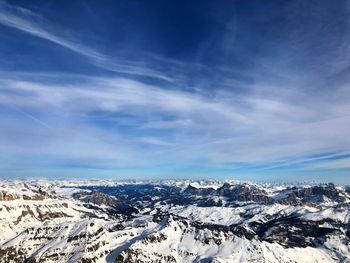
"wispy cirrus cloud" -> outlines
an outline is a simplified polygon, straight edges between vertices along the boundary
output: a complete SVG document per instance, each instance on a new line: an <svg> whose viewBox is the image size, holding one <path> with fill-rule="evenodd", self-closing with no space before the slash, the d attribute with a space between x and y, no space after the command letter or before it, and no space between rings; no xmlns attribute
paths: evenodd
<svg viewBox="0 0 350 263"><path fill-rule="evenodd" d="M203 159L214 164L237 162L253 163L258 162L269 162L282 156L287 157L327 151L347 151L350 146L344 139L350 126L350 120L346 115L341 118L337 110L333 110L333 104L326 105L324 101L320 101L308 107L270 98L261 98L251 94L237 98L235 94L226 93L224 97L207 97L189 92L164 89L134 80L118 78L89 78L89 82L83 81L83 85L75 84L53 84L6 80L1 82L2 92L0 103L40 112L63 112L72 119L84 120L86 126L95 126L97 122L89 123L90 119L107 123L108 127L103 130L112 137L116 129L123 121L122 115L126 115L129 121L126 126L133 131L132 135L121 134L117 136L125 137L124 141L133 142L134 149L141 148L143 143L161 146L161 149L148 149L144 150L148 156L167 153L170 159ZM281 167L309 162L297 160L276 165ZM93 117L93 112L99 112L97 119ZM304 118L294 118L300 115ZM274 169L275 165L267 168Z"/></svg>
<svg viewBox="0 0 350 263"><path fill-rule="evenodd" d="M150 68L151 67L141 67L136 64L138 63L130 63L124 59L108 56L99 51L80 42L59 32L64 32L64 30L53 27L50 22L39 16L29 10L7 4L8 3L0 1L0 24L16 29L28 34L48 41L70 50L85 57L96 66L113 72L142 76L146 76L161 79L167 81L173 81L172 78L163 73Z"/></svg>
<svg viewBox="0 0 350 263"><path fill-rule="evenodd" d="M103 55L97 51L91 48L85 46L79 43L57 35L57 34L52 33L49 29L45 29L44 24L45 24L42 17L36 15L30 11L26 9L11 6L4 2L0 2L0 24L17 29L26 33L49 41L66 48L97 61L105 59Z"/></svg>

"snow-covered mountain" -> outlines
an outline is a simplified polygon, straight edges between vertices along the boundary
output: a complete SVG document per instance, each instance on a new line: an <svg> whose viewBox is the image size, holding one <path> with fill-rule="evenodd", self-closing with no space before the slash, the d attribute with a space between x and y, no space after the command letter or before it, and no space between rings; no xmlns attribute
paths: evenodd
<svg viewBox="0 0 350 263"><path fill-rule="evenodd" d="M160 181L138 182L85 181L0 181L0 262L79 262L83 263L104 262L350 262L350 188L331 184L302 186L274 185L261 185L252 183L226 182Z"/></svg>

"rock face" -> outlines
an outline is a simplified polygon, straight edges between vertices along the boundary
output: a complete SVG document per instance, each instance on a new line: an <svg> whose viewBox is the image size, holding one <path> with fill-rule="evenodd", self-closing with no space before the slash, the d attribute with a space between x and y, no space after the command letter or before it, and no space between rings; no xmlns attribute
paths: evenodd
<svg viewBox="0 0 350 263"><path fill-rule="evenodd" d="M337 189L333 183L308 187L288 187L277 194L273 196L266 192L262 187L254 185L245 184L231 185L226 183L217 189L209 188L197 188L190 185L185 189L184 193L188 195L201 197L203 205L204 204L203 199L208 198L210 199L215 196L221 197L225 198L226 203L243 202L253 202L261 204L272 204L277 203L289 205L305 205L303 204L316 205L328 201L342 203L348 200L347 196L349 192L348 187L346 187L342 190ZM215 203L206 202L211 205L215 205ZM223 204L219 202L216 204L220 206Z"/></svg>
<svg viewBox="0 0 350 263"><path fill-rule="evenodd" d="M100 192L96 191L92 191L91 193L87 192L80 192L73 195L73 197L89 203L91 203L99 205L104 205L114 207L114 206L118 206L120 203L116 198Z"/></svg>
<svg viewBox="0 0 350 263"><path fill-rule="evenodd" d="M13 194L8 193L4 191L0 191L0 201L11 201L15 199L18 199L19 197Z"/></svg>
<svg viewBox="0 0 350 263"><path fill-rule="evenodd" d="M82 263L117 262L267 262L350 262L350 196L347 187L341 187L331 184L307 186L266 186L244 183L224 184L213 186L209 185L169 183L122 184L113 186L97 185L80 186L68 187L61 183L46 182L42 185L38 182L7 182L0 184L0 262L18 263L27 262L78 262Z"/></svg>
<svg viewBox="0 0 350 263"><path fill-rule="evenodd" d="M330 183L331 184L310 187L304 188L299 188L295 187L285 190L287 197L281 201L281 203L290 204L303 204L310 203L317 204L327 200L338 202L345 202L347 198L340 190L335 187L335 185Z"/></svg>
<svg viewBox="0 0 350 263"><path fill-rule="evenodd" d="M35 189L29 189L27 184L23 184L20 189L12 188L11 187L7 188L6 186L2 185L0 185L0 201L12 201L16 199L33 200L43 200L48 198L49 197L49 193L41 188Z"/></svg>
<svg viewBox="0 0 350 263"><path fill-rule="evenodd" d="M234 201L241 201L245 202L250 201L261 203L266 203L264 204L271 202L272 200L263 189L261 189L253 185L244 184L231 186L230 184L226 183L222 186L222 187L218 189L218 194L221 196L232 199Z"/></svg>
<svg viewBox="0 0 350 263"><path fill-rule="evenodd" d="M73 194L73 198L80 200L87 203L91 203L101 206L99 205L104 205L113 208L116 213L124 214L128 214L129 215L133 213L137 213L139 211L138 210L129 205L122 201L117 199L118 198L96 191L89 192L85 191L84 191Z"/></svg>
<svg viewBox="0 0 350 263"><path fill-rule="evenodd" d="M184 193L190 195L204 196L208 196L216 194L216 193L215 189L211 188L198 188L194 187L190 184L185 190Z"/></svg>

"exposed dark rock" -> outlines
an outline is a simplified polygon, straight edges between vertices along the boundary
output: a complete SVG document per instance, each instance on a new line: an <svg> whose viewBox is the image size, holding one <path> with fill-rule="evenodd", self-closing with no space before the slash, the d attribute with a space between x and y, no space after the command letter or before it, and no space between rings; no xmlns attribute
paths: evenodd
<svg viewBox="0 0 350 263"><path fill-rule="evenodd" d="M324 202L327 198L333 201L338 202L343 202L347 199L339 193L341 192L336 188L334 184L330 183L329 184L309 187L305 188L299 188L295 187L293 188L289 188L281 192L280 195L286 195L286 197L277 201L280 203L283 204L295 205L308 204L318 204Z"/></svg>
<svg viewBox="0 0 350 263"><path fill-rule="evenodd" d="M121 201L114 197L104 193L96 191L92 191L91 193L86 191L81 191L83 192L76 193L72 196L76 199L78 199L84 202L99 205L105 205L113 208L115 213L125 214L129 215L133 213L137 213L139 211L138 210L122 201Z"/></svg>
<svg viewBox="0 0 350 263"><path fill-rule="evenodd" d="M19 198L19 196L17 195L8 193L4 191L0 191L0 201L11 201Z"/></svg>
<svg viewBox="0 0 350 263"><path fill-rule="evenodd" d="M245 202L250 201L267 204L272 202L272 198L271 198L267 195L266 191L257 187L253 185L244 184L240 185L232 185L225 183L223 186L218 189L218 194L221 196L225 197L230 198L234 201L243 201Z"/></svg>
<svg viewBox="0 0 350 263"><path fill-rule="evenodd" d="M193 187L191 184L185 189L184 194L198 195L202 196L206 196L215 194L215 189L211 188L199 188Z"/></svg>

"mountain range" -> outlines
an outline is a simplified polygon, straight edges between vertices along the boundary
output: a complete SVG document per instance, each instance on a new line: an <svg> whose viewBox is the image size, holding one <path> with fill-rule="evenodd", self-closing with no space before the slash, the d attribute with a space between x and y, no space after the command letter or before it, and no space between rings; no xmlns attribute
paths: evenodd
<svg viewBox="0 0 350 263"><path fill-rule="evenodd" d="M10 263L77 262L83 263L114 262L254 262L350 262L350 187L328 184L291 185L285 184L262 184L231 181L222 182L178 180L150 181L109 181L89 180L81 181L47 180L0 180L0 262Z"/></svg>

